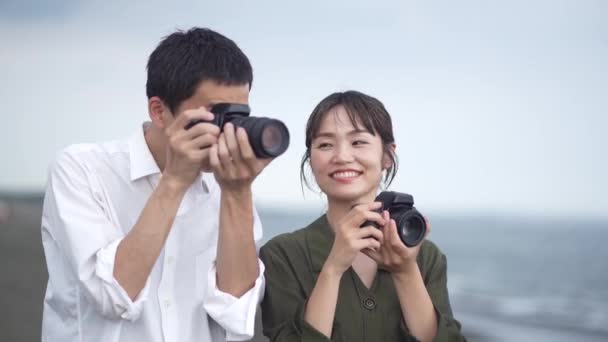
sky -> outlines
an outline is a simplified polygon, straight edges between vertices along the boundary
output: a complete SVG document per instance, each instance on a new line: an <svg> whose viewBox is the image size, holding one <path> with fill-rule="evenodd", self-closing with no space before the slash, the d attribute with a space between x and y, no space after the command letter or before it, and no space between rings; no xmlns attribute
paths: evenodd
<svg viewBox="0 0 608 342"><path fill-rule="evenodd" d="M332 92L353 89L373 95L383 102L393 117L400 168L391 189L413 194L419 208L430 211L588 217L608 217L608 70L608 2L587 0L439 1L214 1L32 1L4 0L0 4L0 101L3 107L0 140L0 191L43 191L49 164L59 151L72 143L104 141L129 137L147 117L145 90L147 57L162 38L175 30L199 26L215 29L233 39L249 57L254 68L254 82L250 100L252 115L276 117L284 121L291 131L291 144L287 152L269 165L254 183L255 198L260 204L293 208L322 208L323 196L300 187L299 165L304 149L304 127L309 114L321 99Z"/></svg>

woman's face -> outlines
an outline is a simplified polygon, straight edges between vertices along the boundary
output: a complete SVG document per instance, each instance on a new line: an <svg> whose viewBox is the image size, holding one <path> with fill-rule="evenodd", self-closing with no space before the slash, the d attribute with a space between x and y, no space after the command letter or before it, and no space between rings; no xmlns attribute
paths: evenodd
<svg viewBox="0 0 608 342"><path fill-rule="evenodd" d="M353 204L371 202L375 197L382 178L382 170L390 166L390 159L384 156L381 138L362 129L363 125L358 125L360 130L353 126L346 110L340 104L328 112L323 119L318 132L312 142L311 149L310 163L316 181L321 190L327 195L329 201L347 202Z"/></svg>

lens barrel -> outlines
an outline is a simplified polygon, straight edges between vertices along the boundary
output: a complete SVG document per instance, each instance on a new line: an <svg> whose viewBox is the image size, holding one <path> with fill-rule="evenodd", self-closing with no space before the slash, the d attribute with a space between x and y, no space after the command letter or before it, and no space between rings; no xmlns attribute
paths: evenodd
<svg viewBox="0 0 608 342"><path fill-rule="evenodd" d="M425 238L427 227L424 217L413 205L414 203L413 198L410 194L388 191L383 191L375 198L375 202L382 202L382 207L376 211L380 213L386 209L389 213L390 218L395 220L399 237L404 244L409 247L413 247L419 244ZM362 227L371 225L379 228L378 224L373 221L366 221L360 226Z"/></svg>
<svg viewBox="0 0 608 342"><path fill-rule="evenodd" d="M233 123L237 127L243 127L247 133L251 146L257 158L273 158L279 156L287 150L290 140L289 132L285 124L279 120L265 117L251 117L235 116L225 121Z"/></svg>

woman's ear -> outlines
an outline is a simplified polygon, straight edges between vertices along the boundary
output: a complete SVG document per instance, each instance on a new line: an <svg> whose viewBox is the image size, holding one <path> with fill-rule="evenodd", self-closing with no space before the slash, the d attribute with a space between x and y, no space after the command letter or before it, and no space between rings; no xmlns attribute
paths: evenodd
<svg viewBox="0 0 608 342"><path fill-rule="evenodd" d="M163 129L169 125L171 121L172 117L171 111L167 108L163 101L157 96L153 96L148 100L149 116L153 124L158 128Z"/></svg>
<svg viewBox="0 0 608 342"><path fill-rule="evenodd" d="M382 167L383 165L383 170L386 170L393 166L393 160L390 155L395 155L396 148L396 144L395 143L391 143L388 147L383 156Z"/></svg>

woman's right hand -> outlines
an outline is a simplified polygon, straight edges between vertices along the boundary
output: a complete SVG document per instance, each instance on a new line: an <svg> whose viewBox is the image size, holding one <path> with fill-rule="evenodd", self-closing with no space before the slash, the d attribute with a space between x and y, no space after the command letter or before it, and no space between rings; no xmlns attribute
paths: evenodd
<svg viewBox="0 0 608 342"><path fill-rule="evenodd" d="M334 226L335 239L332 248L324 265L325 270L341 276L351 266L354 259L359 252L365 249L378 250L383 240L383 234L381 230L371 226L360 227L365 221L376 221L381 227L386 224L385 219L381 213L373 211L381 207L381 202L373 202L371 203L358 205L354 207L341 219Z"/></svg>

